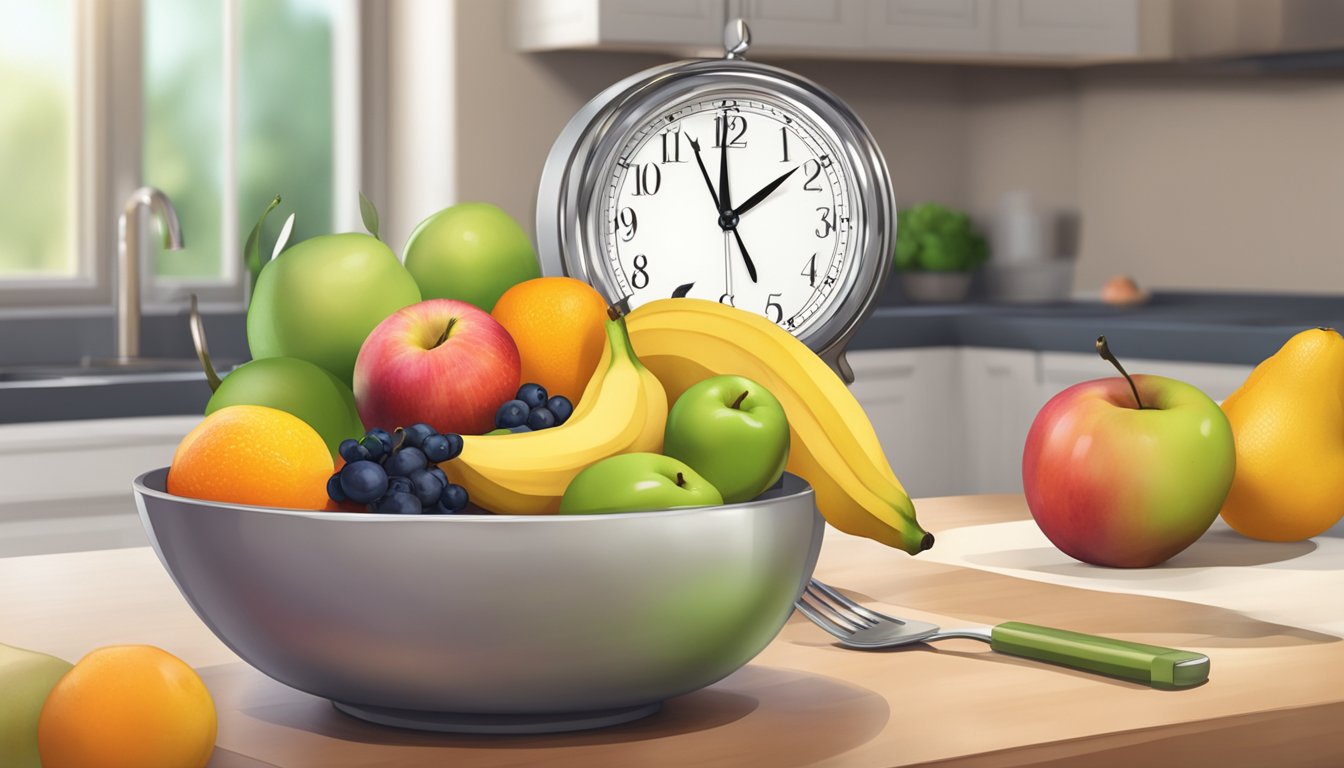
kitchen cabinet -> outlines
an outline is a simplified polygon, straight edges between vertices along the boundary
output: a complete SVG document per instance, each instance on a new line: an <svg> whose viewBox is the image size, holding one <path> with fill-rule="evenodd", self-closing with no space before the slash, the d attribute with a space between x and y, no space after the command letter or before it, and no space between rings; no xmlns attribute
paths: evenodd
<svg viewBox="0 0 1344 768"><path fill-rule="evenodd" d="M728 18L743 17L752 29L752 54L766 56L808 56L839 59L942 60L988 63L1075 64L1106 61L1171 57L1175 23L1170 0L694 0L514 0L517 47L525 51L572 49L599 50L660 50L680 55L713 54L720 49L723 25Z"/></svg>

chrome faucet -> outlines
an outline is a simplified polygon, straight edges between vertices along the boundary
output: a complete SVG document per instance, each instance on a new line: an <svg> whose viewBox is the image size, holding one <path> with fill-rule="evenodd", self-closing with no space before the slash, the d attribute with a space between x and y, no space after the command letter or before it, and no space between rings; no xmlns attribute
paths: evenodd
<svg viewBox="0 0 1344 768"><path fill-rule="evenodd" d="M118 273L116 319L116 348L117 360L122 363L137 359L140 354L141 299L140 294L140 257L141 249L139 208L146 207L161 220L164 247L169 250L180 250L184 245L176 212L169 199L163 192L153 187L145 186L136 190L127 198L118 223Z"/></svg>

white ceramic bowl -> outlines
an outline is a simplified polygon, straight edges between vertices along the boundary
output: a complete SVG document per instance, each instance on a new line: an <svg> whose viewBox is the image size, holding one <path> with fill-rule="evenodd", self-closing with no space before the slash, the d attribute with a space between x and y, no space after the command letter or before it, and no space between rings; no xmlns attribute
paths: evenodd
<svg viewBox="0 0 1344 768"><path fill-rule="evenodd" d="M588 516L403 516L283 510L194 500L165 493L166 468L137 477L133 485L142 520L159 557L196 613L227 646L260 671L289 686L330 699L344 712L376 722L424 729L475 732L546 732L610 725L650 714L666 699L710 685L744 665L767 645L784 625L815 564L825 529L809 485L794 475L752 502L703 508Z"/></svg>

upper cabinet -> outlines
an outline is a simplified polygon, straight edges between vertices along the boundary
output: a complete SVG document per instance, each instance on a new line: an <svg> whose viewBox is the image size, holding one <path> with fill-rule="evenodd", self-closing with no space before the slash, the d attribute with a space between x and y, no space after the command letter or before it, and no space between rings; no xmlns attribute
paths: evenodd
<svg viewBox="0 0 1344 768"><path fill-rule="evenodd" d="M521 50L534 51L570 49L657 50L686 55L712 55L722 50L722 32L727 19L741 16L752 31L751 55L1021 63L1073 64L1170 56L1172 0L514 0L516 39Z"/></svg>

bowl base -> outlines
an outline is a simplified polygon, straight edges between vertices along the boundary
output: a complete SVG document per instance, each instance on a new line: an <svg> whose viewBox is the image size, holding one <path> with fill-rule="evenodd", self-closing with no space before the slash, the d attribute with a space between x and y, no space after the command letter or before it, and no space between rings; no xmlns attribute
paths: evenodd
<svg viewBox="0 0 1344 768"><path fill-rule="evenodd" d="M333 701L335 708L348 715L377 724L416 730L455 733L488 734L542 734L593 729L630 722L656 713L661 708L662 702L617 709L547 714L482 714L420 711L350 704Z"/></svg>

